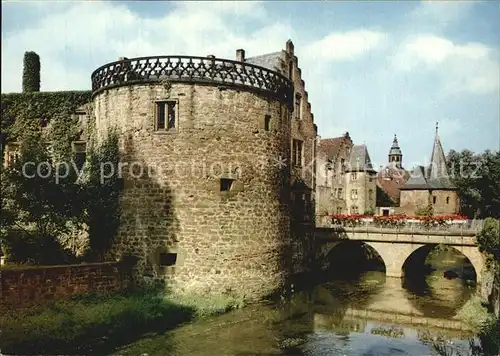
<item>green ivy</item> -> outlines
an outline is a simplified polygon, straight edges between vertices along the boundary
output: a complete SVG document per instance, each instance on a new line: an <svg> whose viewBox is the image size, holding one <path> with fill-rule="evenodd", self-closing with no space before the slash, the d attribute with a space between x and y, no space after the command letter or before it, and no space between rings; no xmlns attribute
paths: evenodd
<svg viewBox="0 0 500 356"><path fill-rule="evenodd" d="M34 52L25 52L24 59L23 78L22 83L23 91L24 93L33 92L40 92L40 57Z"/></svg>
<svg viewBox="0 0 500 356"><path fill-rule="evenodd" d="M119 221L119 181L116 176L101 182L99 178L101 162L119 163L118 138L114 133L98 147L91 147L87 156L87 179L77 184L74 171L63 184L58 183L54 184L53 179L33 179L23 177L19 172L2 170L2 190L11 194L2 195L2 234L3 248L7 255L18 254L20 261L26 262L28 256L25 252L31 249L29 259L37 263L45 263L56 260L50 253L41 251L41 247L51 245L50 250L55 250L55 238L65 230L65 221L73 221L78 224L83 223L88 225L90 250L87 258L94 261L103 259L116 233ZM56 162L70 162L72 158L72 141L78 139L82 131L77 118L73 115L78 107L90 103L91 91L70 91L66 92L38 92L2 94L2 110L1 125L3 142L21 142L21 161L41 161L48 160L53 169ZM11 231L20 231L17 227L27 225L35 226L35 230L27 234L12 234ZM5 251L5 243L8 239L12 251ZM88 126L89 131L92 127L92 117ZM47 128L42 134L42 126Z"/></svg>
<svg viewBox="0 0 500 356"><path fill-rule="evenodd" d="M54 120L59 120L65 118L69 118L75 111L79 107L90 102L91 98L91 91L63 91L61 92L38 92L1 94L1 100L2 104L1 131L9 136L9 140L15 140L27 129L33 129L37 130L43 122L47 124Z"/></svg>

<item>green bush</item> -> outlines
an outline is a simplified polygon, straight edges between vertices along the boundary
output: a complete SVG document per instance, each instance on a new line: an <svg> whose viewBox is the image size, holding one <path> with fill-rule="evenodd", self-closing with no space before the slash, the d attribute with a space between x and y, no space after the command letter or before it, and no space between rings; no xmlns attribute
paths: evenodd
<svg viewBox="0 0 500 356"><path fill-rule="evenodd" d="M23 92L40 92L40 57L34 52L25 52L24 59L24 63L22 83Z"/></svg>

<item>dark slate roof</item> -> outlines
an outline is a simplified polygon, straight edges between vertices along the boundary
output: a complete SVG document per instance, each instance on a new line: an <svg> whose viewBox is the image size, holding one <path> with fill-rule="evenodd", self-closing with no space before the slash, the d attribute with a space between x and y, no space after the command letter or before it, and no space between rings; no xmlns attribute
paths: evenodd
<svg viewBox="0 0 500 356"><path fill-rule="evenodd" d="M431 157L431 161L430 166L428 172L427 180L429 185L434 188L442 188L446 189L455 188L455 187L451 182L448 172L445 155L436 129L436 133Z"/></svg>
<svg viewBox="0 0 500 356"><path fill-rule="evenodd" d="M274 52L258 56L246 58L244 62L264 67L271 70L276 71L283 72L282 63L281 63L283 55L283 51Z"/></svg>
<svg viewBox="0 0 500 356"><path fill-rule="evenodd" d="M401 189L406 189L410 190L415 189L428 189L427 181L426 180L425 175L425 171L426 171L424 166L416 166L412 171L410 174L410 178L405 182L407 183L400 188Z"/></svg>
<svg viewBox="0 0 500 356"><path fill-rule="evenodd" d="M427 189L450 190L458 189L451 181L448 172L445 155L437 132L437 126L436 128L436 133L432 152L430 165L426 168L419 166L413 170L410 178L401 189L409 190L416 189Z"/></svg>
<svg viewBox="0 0 500 356"><path fill-rule="evenodd" d="M354 145L351 150L349 161L349 165L346 167L346 171L365 171L376 172L373 168L369 154L367 149L365 145Z"/></svg>

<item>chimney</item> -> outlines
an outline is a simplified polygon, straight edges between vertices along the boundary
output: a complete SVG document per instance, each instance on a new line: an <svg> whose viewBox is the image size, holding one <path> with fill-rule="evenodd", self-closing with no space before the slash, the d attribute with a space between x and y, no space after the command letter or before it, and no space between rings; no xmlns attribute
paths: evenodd
<svg viewBox="0 0 500 356"><path fill-rule="evenodd" d="M128 60L128 58L126 57L119 57L118 60L121 61Z"/></svg>
<svg viewBox="0 0 500 356"><path fill-rule="evenodd" d="M286 43L286 52L292 55L294 54L294 47L293 43L290 38Z"/></svg>
<svg viewBox="0 0 500 356"><path fill-rule="evenodd" d="M236 51L236 60L241 62L245 62L245 50L243 49L239 49L237 50Z"/></svg>
<svg viewBox="0 0 500 356"><path fill-rule="evenodd" d="M207 55L207 58L214 59L215 59L215 55Z"/></svg>

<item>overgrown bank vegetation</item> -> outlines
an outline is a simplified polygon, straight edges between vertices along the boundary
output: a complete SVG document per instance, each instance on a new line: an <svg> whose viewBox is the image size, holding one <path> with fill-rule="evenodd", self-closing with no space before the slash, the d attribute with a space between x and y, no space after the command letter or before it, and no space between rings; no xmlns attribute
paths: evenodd
<svg viewBox="0 0 500 356"><path fill-rule="evenodd" d="M0 352L8 354L108 354L118 347L127 344L152 333L162 333L191 320L226 312L243 306L243 300L227 296L180 296L162 293L158 288L97 296L81 296L69 301L57 301L49 305L17 311L6 311L0 315Z"/></svg>

